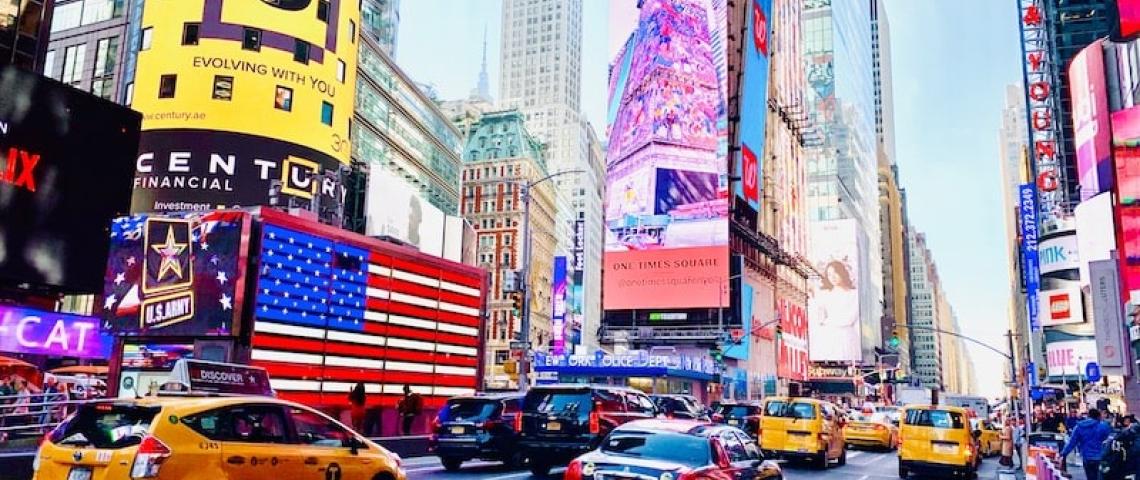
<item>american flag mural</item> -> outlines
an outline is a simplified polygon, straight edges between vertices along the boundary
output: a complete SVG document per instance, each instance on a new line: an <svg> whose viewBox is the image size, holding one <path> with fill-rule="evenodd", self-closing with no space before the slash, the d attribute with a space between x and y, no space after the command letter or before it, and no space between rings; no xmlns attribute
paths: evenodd
<svg viewBox="0 0 1140 480"><path fill-rule="evenodd" d="M424 259L422 254L333 238L266 221L262 227L251 343L251 364L267 368L273 387L281 397L312 405L347 406L347 394L358 381L363 383L372 400L386 406L395 405L405 384L424 397L425 406L439 405L449 396L474 393L479 380L477 373L481 357L480 329L485 277L482 271L440 259Z"/></svg>

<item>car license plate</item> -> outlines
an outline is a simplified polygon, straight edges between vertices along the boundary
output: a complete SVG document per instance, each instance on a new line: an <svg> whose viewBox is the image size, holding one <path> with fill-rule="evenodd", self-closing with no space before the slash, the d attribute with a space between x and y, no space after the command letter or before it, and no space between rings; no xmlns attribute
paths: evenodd
<svg viewBox="0 0 1140 480"><path fill-rule="evenodd" d="M546 429L550 431L560 431L562 427L560 423L558 422L548 422L546 426Z"/></svg>
<svg viewBox="0 0 1140 480"><path fill-rule="evenodd" d="M732 419L733 420L729 420L728 423L730 425L738 425L738 420Z"/></svg>
<svg viewBox="0 0 1140 480"><path fill-rule="evenodd" d="M92 469L85 467L75 467L70 470L67 480L91 480L92 476Z"/></svg>
<svg viewBox="0 0 1140 480"><path fill-rule="evenodd" d="M465 428L461 426L452 426L450 430L452 434L456 435L460 435L465 433Z"/></svg>
<svg viewBox="0 0 1140 480"><path fill-rule="evenodd" d="M934 444L934 452L940 454L953 454L957 453L957 446L948 444Z"/></svg>

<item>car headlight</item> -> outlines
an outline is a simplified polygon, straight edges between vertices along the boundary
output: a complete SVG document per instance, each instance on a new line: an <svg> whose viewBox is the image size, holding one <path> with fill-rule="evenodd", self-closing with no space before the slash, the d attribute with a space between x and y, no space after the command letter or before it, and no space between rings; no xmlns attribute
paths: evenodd
<svg viewBox="0 0 1140 480"><path fill-rule="evenodd" d="M669 472L665 472L660 475L659 480L674 480L674 476L673 473Z"/></svg>
<svg viewBox="0 0 1140 480"><path fill-rule="evenodd" d="M586 462L582 468L582 475L585 477L593 476L595 472L596 466L591 462Z"/></svg>

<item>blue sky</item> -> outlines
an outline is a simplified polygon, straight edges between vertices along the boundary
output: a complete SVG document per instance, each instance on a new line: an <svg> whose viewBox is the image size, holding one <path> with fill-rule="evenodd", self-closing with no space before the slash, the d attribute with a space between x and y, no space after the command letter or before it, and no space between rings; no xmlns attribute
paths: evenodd
<svg viewBox="0 0 1140 480"><path fill-rule="evenodd" d="M907 189L910 220L920 230L925 232L943 283L965 333L1004 351L1006 347L1008 280L1002 209L998 137L1005 85L1021 81L1017 11L1013 3L988 0L887 0L887 12L891 29L897 154L902 186ZM981 347L971 347L982 394L1001 395L1002 372L1009 370L1007 360Z"/></svg>
<svg viewBox="0 0 1140 480"><path fill-rule="evenodd" d="M1005 351L1008 280L1000 186L999 150L997 137L1005 84L1021 81L1016 10L1010 3L991 0L886 0L892 36L897 154L902 184L908 191L909 213L914 226L926 233L946 291L959 317L964 333ZM415 79L433 84L443 99L464 98L477 83L484 27L488 33L488 64L493 96L498 94L501 0L414 0L402 2L397 63ZM611 47L607 29L608 0L584 0L582 106L591 122L603 133L607 67ZM1005 359L982 348L970 346L983 394L1000 395Z"/></svg>

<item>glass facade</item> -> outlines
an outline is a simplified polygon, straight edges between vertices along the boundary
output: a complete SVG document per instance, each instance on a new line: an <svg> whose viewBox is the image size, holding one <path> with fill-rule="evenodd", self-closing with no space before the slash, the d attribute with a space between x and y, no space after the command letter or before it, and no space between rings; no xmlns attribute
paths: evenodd
<svg viewBox="0 0 1140 480"><path fill-rule="evenodd" d="M23 68L41 72L43 65L43 47L48 40L44 22L46 13L43 0L0 0L0 64L13 64Z"/></svg>
<svg viewBox="0 0 1140 480"><path fill-rule="evenodd" d="M361 4L361 19L363 31L373 39L377 41L382 50L390 56L394 58L396 54L399 18L399 0L363 0Z"/></svg>
<svg viewBox="0 0 1140 480"><path fill-rule="evenodd" d="M803 49L808 86L806 96L813 122L820 135L821 144L806 149L808 184L808 219L813 222L852 218L857 221L856 238L849 240L858 244L859 298L863 360L873 360L873 347L881 345L880 318L882 314L881 257L879 226L874 83L870 2L809 0L802 11Z"/></svg>
<svg viewBox="0 0 1140 480"><path fill-rule="evenodd" d="M371 42L363 42L358 62L360 74L357 81L355 115L352 132L353 144L353 157L359 161L386 166L413 180L432 204L450 215L457 215L461 165L461 141L459 133L444 116L410 81L397 72L390 59L374 49Z"/></svg>

